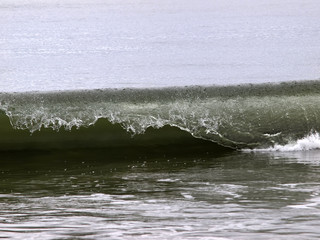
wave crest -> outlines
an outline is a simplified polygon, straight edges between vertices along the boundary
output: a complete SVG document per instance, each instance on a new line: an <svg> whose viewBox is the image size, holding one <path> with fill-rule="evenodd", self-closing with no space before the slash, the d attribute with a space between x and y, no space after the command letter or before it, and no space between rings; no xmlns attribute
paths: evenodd
<svg viewBox="0 0 320 240"><path fill-rule="evenodd" d="M320 136L318 132L309 133L306 137L299 139L295 141L291 141L287 144L283 145L277 144L271 147L263 149L255 149L255 151L278 152L285 152L302 151L306 151L320 149Z"/></svg>
<svg viewBox="0 0 320 240"><path fill-rule="evenodd" d="M95 124L98 119L106 119L113 124L119 124L133 135L142 134L149 128L161 128L165 126L173 126L190 133L194 137L208 140L233 148L259 148L266 149L270 147L275 149L279 146L285 146L289 147L290 141L297 141L312 131L319 132L320 120L320 84L317 80L311 82L274 84L215 87L196 87L153 89L131 89L117 90L111 89L86 91L39 93L12 93L0 94L0 108L9 118L12 126L17 129L27 130L33 133L44 128L51 128L57 131L62 128L72 131L81 127L88 127ZM307 146L303 147L303 143L299 143L301 149L307 149ZM313 135L309 135L310 142Z"/></svg>

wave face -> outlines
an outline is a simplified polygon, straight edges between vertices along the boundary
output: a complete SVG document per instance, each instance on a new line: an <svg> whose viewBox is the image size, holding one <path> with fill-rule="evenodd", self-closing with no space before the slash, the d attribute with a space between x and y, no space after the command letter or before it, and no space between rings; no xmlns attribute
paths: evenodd
<svg viewBox="0 0 320 240"><path fill-rule="evenodd" d="M143 134L149 128L157 129L166 126L176 127L191 134L193 137L208 140L232 148L266 148L287 144L319 131L320 121L320 81L305 81L274 84L227 86L206 86L179 87L156 89L112 89L81 91L50 92L0 93L0 109L5 113L14 129L27 130L32 133L50 128L57 131L63 128L72 132L79 128L92 126L100 119L104 119L108 122L119 125L132 135Z"/></svg>

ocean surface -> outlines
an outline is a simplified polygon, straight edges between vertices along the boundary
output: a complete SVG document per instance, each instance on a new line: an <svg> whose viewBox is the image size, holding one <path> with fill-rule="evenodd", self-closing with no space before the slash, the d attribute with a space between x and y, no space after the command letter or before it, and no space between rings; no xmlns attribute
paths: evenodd
<svg viewBox="0 0 320 240"><path fill-rule="evenodd" d="M172 86L255 83L310 80L319 79L320 48L318 43L320 38L319 25L320 6L317 0L213 0L163 0L159 1L143 0L0 0L0 91L20 91L82 89L163 87Z"/></svg>
<svg viewBox="0 0 320 240"><path fill-rule="evenodd" d="M0 0L0 239L210 239L214 240L299 239L320 239L320 53L320 4L315 0L274 1L230 0L201 1L189 0L157 1L140 0Z"/></svg>

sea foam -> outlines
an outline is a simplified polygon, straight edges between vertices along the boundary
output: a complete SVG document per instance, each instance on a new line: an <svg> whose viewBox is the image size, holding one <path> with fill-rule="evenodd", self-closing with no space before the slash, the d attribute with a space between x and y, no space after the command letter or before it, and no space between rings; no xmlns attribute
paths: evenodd
<svg viewBox="0 0 320 240"><path fill-rule="evenodd" d="M302 138L294 141L290 141L289 143L283 145L279 144L275 144L274 146L268 148L249 150L251 151L276 151L281 152L300 151L306 151L311 150L320 149L320 136L318 132L313 132ZM248 150L244 150L247 151L249 151Z"/></svg>

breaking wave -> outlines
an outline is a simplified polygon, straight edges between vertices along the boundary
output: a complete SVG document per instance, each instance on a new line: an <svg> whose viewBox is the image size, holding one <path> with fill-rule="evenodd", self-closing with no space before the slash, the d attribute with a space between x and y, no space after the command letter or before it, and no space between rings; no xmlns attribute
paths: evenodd
<svg viewBox="0 0 320 240"><path fill-rule="evenodd" d="M316 133L311 133L305 137L301 139L299 139L295 141L291 141L288 143L283 145L279 144L273 144L275 145L264 149L262 148L258 149L254 149L254 151L263 151L270 152L268 151L275 152L273 151L284 152L303 151L313 150L318 149L320 149L320 137L319 133L315 132Z"/></svg>
<svg viewBox="0 0 320 240"><path fill-rule="evenodd" d="M90 127L90 131L95 133L91 135L91 142L103 137L107 134L111 144L118 137L120 130L115 130L118 126L124 129L134 138L145 133L148 129L173 128L182 130L195 138L207 140L230 148L245 149L304 150L319 148L320 104L320 81L304 81L273 84L227 86L203 86L177 87L157 89L110 89L79 91L8 93L0 93L0 108L3 113L0 131L2 136L1 144L7 144L17 141L23 141L21 137L10 138L8 132L22 132L31 139L37 137L37 132L47 132L53 139L63 129L65 139L68 134L81 136L81 129ZM96 125L102 118L109 127L102 133ZM175 138L176 132L170 129L169 139ZM12 127L5 124L6 118ZM49 133L47 129L55 130Z"/></svg>

